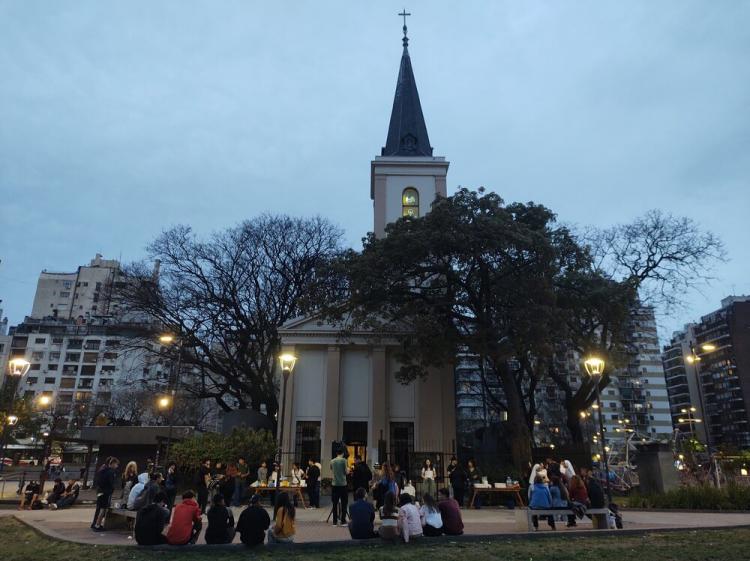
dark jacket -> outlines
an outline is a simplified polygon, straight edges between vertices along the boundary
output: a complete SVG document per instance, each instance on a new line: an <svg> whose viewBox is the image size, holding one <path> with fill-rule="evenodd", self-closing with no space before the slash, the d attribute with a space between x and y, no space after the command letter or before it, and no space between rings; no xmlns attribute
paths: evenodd
<svg viewBox="0 0 750 561"><path fill-rule="evenodd" d="M443 530L446 535L459 535L463 533L464 526L458 503L453 499L448 499L438 502L438 508L440 511L443 523Z"/></svg>
<svg viewBox="0 0 750 561"><path fill-rule="evenodd" d="M156 503L151 503L143 508L137 513L134 532L136 541L139 545L155 545L164 543L165 539L162 533L165 526L169 521L170 513L168 509Z"/></svg>
<svg viewBox="0 0 750 561"><path fill-rule="evenodd" d="M101 470L97 477L96 485L99 492L105 495L111 495L115 489L116 473L114 469L108 466Z"/></svg>
<svg viewBox="0 0 750 561"><path fill-rule="evenodd" d="M356 491L359 487L369 491L369 484L372 478L372 473L366 462L360 462L355 465L352 476L353 489Z"/></svg>
<svg viewBox="0 0 750 561"><path fill-rule="evenodd" d="M374 536L374 529L375 511L373 505L364 500L357 500L349 506L349 513L351 521L350 532L353 539L368 539Z"/></svg>
<svg viewBox="0 0 750 561"><path fill-rule="evenodd" d="M605 496L600 482L594 477L589 477L586 482L588 495L591 508L604 508L605 504Z"/></svg>
<svg viewBox="0 0 750 561"><path fill-rule="evenodd" d="M215 544L229 543L233 536L234 520L232 511L225 506L214 506L209 509L207 515L208 525L205 536L206 543Z"/></svg>
<svg viewBox="0 0 750 561"><path fill-rule="evenodd" d="M450 472L449 478L451 484L454 488L463 489L466 487L467 479L467 475L465 469L460 465L456 465Z"/></svg>
<svg viewBox="0 0 750 561"><path fill-rule="evenodd" d="M235 530L240 533L241 540L245 545L252 546L263 544L267 530L271 523L269 515L265 509L259 506L249 506L241 513Z"/></svg>
<svg viewBox="0 0 750 561"><path fill-rule="evenodd" d="M308 485L317 482L320 476L320 469L314 464L308 467L306 475L307 477L307 481Z"/></svg>

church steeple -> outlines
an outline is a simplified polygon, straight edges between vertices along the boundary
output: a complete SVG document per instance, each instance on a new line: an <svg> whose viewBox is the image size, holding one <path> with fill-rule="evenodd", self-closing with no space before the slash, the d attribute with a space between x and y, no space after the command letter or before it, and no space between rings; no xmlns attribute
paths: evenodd
<svg viewBox="0 0 750 561"><path fill-rule="evenodd" d="M403 49L386 144L382 149L381 156L432 156L432 151L422 110L408 50L408 44L407 29L405 19L408 13L404 12L400 14L404 17L403 36Z"/></svg>

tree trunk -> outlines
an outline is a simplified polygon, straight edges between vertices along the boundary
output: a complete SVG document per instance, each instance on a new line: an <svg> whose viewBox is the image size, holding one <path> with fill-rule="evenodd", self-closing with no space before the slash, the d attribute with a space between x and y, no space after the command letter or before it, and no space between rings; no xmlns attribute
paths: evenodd
<svg viewBox="0 0 750 561"><path fill-rule="evenodd" d="M571 408L570 405L567 409L567 417L566 424L570 434L571 441L576 444L583 444L584 440L583 431L580 420L580 411L576 408Z"/></svg>
<svg viewBox="0 0 750 561"><path fill-rule="evenodd" d="M507 409L508 419L506 424L510 445L513 464L519 471L524 472L529 466L532 459L531 440L531 434L528 426L521 395L516 385L512 374L507 367L503 367L500 376L507 403Z"/></svg>

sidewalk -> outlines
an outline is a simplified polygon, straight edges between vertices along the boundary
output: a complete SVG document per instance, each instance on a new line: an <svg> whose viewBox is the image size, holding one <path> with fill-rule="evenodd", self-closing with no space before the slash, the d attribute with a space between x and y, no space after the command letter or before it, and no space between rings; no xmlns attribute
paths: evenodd
<svg viewBox="0 0 750 561"><path fill-rule="evenodd" d="M58 511L26 511L6 510L0 511L0 516L14 516L52 538L88 544L131 545L135 543L126 530L116 530L98 533L90 530L89 526L95 509L88 507ZM750 525L750 513L697 513L653 511L624 511L624 528L631 530L652 530L680 528L702 528ZM494 535L501 534L516 535L528 533L517 530L514 511L489 508L480 510L463 510L463 515L466 535ZM325 522L329 509L298 510L296 543L351 541L347 528L335 527ZM575 529L566 529L563 523L558 523L557 534L575 533L592 529L590 521L583 519ZM551 533L542 522L539 533ZM233 509L237 520L242 509ZM197 543L205 543L201 535ZM204 516L204 530L206 525Z"/></svg>

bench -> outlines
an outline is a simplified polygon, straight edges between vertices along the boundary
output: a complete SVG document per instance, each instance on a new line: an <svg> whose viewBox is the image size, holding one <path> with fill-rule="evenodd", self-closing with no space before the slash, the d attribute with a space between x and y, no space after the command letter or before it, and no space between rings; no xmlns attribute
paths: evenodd
<svg viewBox="0 0 750 561"><path fill-rule="evenodd" d="M516 521L519 529L523 530L524 523L523 518L525 512L525 524L529 532L533 531L533 527L532 516L561 516L576 515L572 509L559 508L561 509L516 509ZM605 508L591 508L586 510L586 515L591 517L594 529L608 529L607 517L609 514L609 509Z"/></svg>
<svg viewBox="0 0 750 561"><path fill-rule="evenodd" d="M103 526L106 530L121 529L131 530L134 525L137 514L138 512L120 508L110 508L104 520Z"/></svg>

